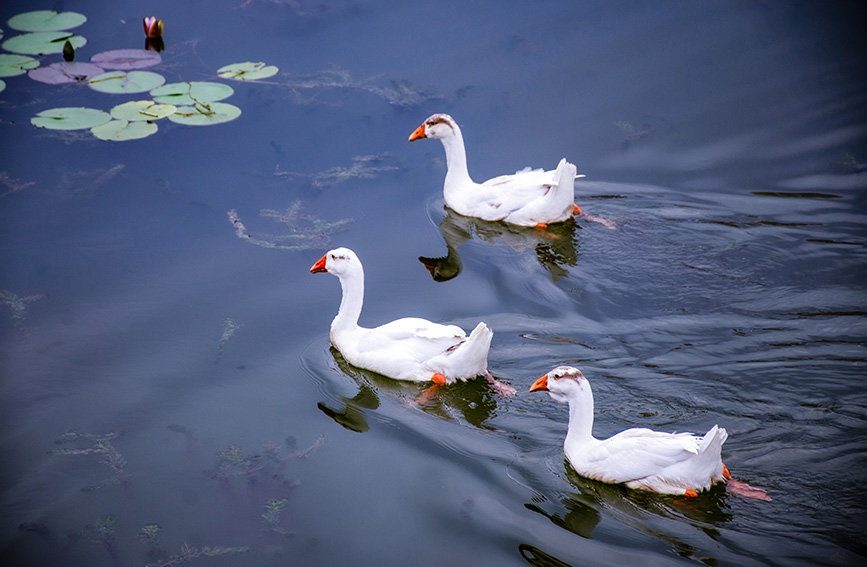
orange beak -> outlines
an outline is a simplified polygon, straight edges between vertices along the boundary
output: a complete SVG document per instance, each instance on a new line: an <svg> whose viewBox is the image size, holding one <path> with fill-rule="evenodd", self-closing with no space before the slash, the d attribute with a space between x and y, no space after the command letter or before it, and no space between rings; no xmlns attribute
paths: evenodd
<svg viewBox="0 0 867 567"><path fill-rule="evenodd" d="M310 273L316 273L327 272L326 265L327 253L315 263L310 269Z"/></svg>
<svg viewBox="0 0 867 567"><path fill-rule="evenodd" d="M426 138L425 129L425 124L422 124L410 135L409 140L410 142L422 138Z"/></svg>
<svg viewBox="0 0 867 567"><path fill-rule="evenodd" d="M529 391L531 392L538 391L548 391L548 375L546 374L535 381L531 387Z"/></svg>

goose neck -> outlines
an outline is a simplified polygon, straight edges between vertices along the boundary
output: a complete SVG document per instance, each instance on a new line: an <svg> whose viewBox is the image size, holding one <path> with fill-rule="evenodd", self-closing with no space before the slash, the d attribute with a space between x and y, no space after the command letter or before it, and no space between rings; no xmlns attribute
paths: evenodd
<svg viewBox="0 0 867 567"><path fill-rule="evenodd" d="M464 142L460 130L457 129L454 136L447 137L441 139L446 155L447 171L445 183L445 187L472 184L473 182L468 173L466 153Z"/></svg>
<svg viewBox="0 0 867 567"><path fill-rule="evenodd" d="M350 330L357 328L358 319L359 319L363 303L364 287L364 282L363 273L349 274L340 278L342 293L341 303L337 314L332 323L331 328L332 334Z"/></svg>
<svg viewBox="0 0 867 567"><path fill-rule="evenodd" d="M594 439L592 435L594 403L593 402L592 392L586 392L581 397L573 397L569 402L569 422L566 443L571 445L592 442Z"/></svg>

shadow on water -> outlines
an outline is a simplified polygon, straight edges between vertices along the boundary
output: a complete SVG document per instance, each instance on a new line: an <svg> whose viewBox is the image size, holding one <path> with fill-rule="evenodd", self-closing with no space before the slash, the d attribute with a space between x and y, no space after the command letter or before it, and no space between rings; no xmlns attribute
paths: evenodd
<svg viewBox="0 0 867 567"><path fill-rule="evenodd" d="M712 539L718 539L720 533L718 528L732 519L732 514L728 512L725 485L717 485L695 498L662 495L650 492L630 489L621 484L609 484L586 478L576 473L564 459L565 479L571 486L569 490L552 489L550 498L535 490L531 501L524 504L525 508L543 516L559 527L586 539L594 539L595 532L607 517L662 542L682 557L706 562L708 558L697 556L703 550L677 537L666 521L685 522L700 530ZM536 549L534 556L538 555L539 562L530 559L522 548L522 556L533 565L563 565L567 564Z"/></svg>
<svg viewBox="0 0 867 567"><path fill-rule="evenodd" d="M568 268L576 266L579 254L577 232L582 227L572 219L561 223L553 224L543 229L516 226L500 221L491 222L458 214L445 206L446 215L439 226L447 248L446 256L430 257L420 256L419 260L430 273L434 281L441 282L451 280L460 274L463 268L458 248L469 240L476 238L481 241L510 248L520 253L531 249L535 252L538 261L547 271L555 284L562 277L568 276Z"/></svg>
<svg viewBox="0 0 867 567"><path fill-rule="evenodd" d="M329 345L326 352L320 342L314 342L307 348L302 356L302 365L319 384L321 393L326 398L316 403L319 410L346 429L361 433L371 430L369 421L373 413L381 407L381 395L406 407L415 407L426 413L448 421L463 421L478 428L491 429L487 422L496 415L499 396L490 387L487 381L482 377L472 380L455 382L427 395L431 383L417 383L396 380L352 365L346 361L338 350ZM350 397L336 392L339 387L334 380L334 375L343 375L351 378L358 391ZM319 360L320 354L325 360Z"/></svg>

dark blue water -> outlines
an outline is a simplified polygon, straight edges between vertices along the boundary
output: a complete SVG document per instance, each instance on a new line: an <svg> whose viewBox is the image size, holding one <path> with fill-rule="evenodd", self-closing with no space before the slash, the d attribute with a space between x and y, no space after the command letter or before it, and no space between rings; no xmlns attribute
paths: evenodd
<svg viewBox="0 0 867 567"><path fill-rule="evenodd" d="M143 46L142 16L163 18L167 49L156 71L171 81L212 80L222 65L250 60L277 65L282 73L260 84L231 83L241 116L228 124L198 128L164 123L150 139L120 143L32 128L29 117L55 106L111 106L143 95L104 95L77 84L59 88L12 76L0 96L0 291L0 342L2 493L0 555L8 565L171 565L186 559L202 565L796 565L861 565L867 557L865 339L867 127L863 17L858 3L740 2L671 3L477 2L303 2L224 0L138 3L65 2L62 8L87 14L80 60L107 49ZM563 460L567 408L528 389L536 377L563 363L579 366L594 386L598 438L632 427L702 432L718 423L729 431L723 459L736 477L768 491L771 503L744 499L718 488L689 502L582 479ZM520 392L511 399L496 395L480 380L448 387L422 407L411 405L426 386L400 383L349 366L329 344L328 327L341 298L337 279L307 271L326 249L352 247L365 263L367 292L361 323L370 327L408 314L471 328L481 319L494 330L489 369ZM443 209L444 153L436 141L407 142L408 135L432 112L450 112L464 129L470 172L479 181L528 166L552 168L565 156L587 177L576 183L576 200L585 211L616 228L584 218L544 233L462 218ZM7 1L0 10L2 22L23 10L50 7ZM440 258L437 282L417 259ZM229 211L242 221L251 238L238 238Z"/></svg>

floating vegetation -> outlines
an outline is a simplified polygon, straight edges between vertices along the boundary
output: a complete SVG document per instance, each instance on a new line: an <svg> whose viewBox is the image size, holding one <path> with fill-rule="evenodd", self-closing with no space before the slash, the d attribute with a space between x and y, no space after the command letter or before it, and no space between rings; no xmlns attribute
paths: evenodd
<svg viewBox="0 0 867 567"><path fill-rule="evenodd" d="M27 33L11 37L2 44L3 49L14 53L31 55L61 54L67 41L68 41L75 50L80 49L88 42L84 37L61 31L52 31L50 32L41 32Z"/></svg>
<svg viewBox="0 0 867 567"><path fill-rule="evenodd" d="M110 114L101 110L81 107L66 107L45 110L38 113L35 117L31 118L31 123L35 126L42 128L58 130L66 130L89 129L104 123L108 122L111 118Z"/></svg>
<svg viewBox="0 0 867 567"><path fill-rule="evenodd" d="M8 77L20 75L37 68L40 64L38 60L32 57L26 55L10 54L0 54L0 77Z"/></svg>
<svg viewBox="0 0 867 567"><path fill-rule="evenodd" d="M102 52L91 57L91 63L98 65L106 69L119 70L135 70L150 67L161 63L162 59L158 53L151 51L140 49L120 49Z"/></svg>
<svg viewBox="0 0 867 567"><path fill-rule="evenodd" d="M263 62L245 62L225 66L217 70L217 74L222 78L241 81L254 81L271 77L277 74L279 70L275 65L267 65Z"/></svg>
<svg viewBox="0 0 867 567"><path fill-rule="evenodd" d="M41 10L19 14L9 19L7 23L10 28L20 31L29 32L35 32L58 31L71 29L79 26L86 22L87 18L82 14L74 12L66 12L58 13L52 10Z"/></svg>
<svg viewBox="0 0 867 567"><path fill-rule="evenodd" d="M69 84L79 82L86 82L93 78L102 74L106 71L100 67L90 63L72 62L58 62L45 67L40 67L33 69L28 72L28 76L35 81L56 85L63 84Z"/></svg>
<svg viewBox="0 0 867 567"><path fill-rule="evenodd" d="M158 130L158 126L154 122L118 120L112 120L104 124L91 128L91 131L96 138L108 141L125 141L139 139L155 134Z"/></svg>
<svg viewBox="0 0 867 567"><path fill-rule="evenodd" d="M260 216L274 219L288 227L290 233L281 235L269 235L251 236L234 209L227 212L229 219L235 228L237 237L262 247L297 251L324 247L330 242L330 235L340 230L346 225L353 222L351 218L333 222L327 222L314 216L302 213L302 201L295 201L284 211L266 209L260 210Z"/></svg>
<svg viewBox="0 0 867 567"><path fill-rule="evenodd" d="M46 297L45 293L21 297L7 290L0 290L0 301L11 309L14 322L19 329L23 328L26 315L26 303L30 303ZM7 175L4 171L0 175L0 182ZM32 182L21 186L26 187L32 185ZM14 191L10 191L1 196L3 196Z"/></svg>
<svg viewBox="0 0 867 567"><path fill-rule="evenodd" d="M203 105L225 99L233 95L234 91L230 86L220 83L200 81L169 83L150 91L150 95L156 102L177 105L189 106L198 104Z"/></svg>
<svg viewBox="0 0 867 567"><path fill-rule="evenodd" d="M128 482L130 477L125 469L126 461L109 442L120 434L114 433L103 435L98 435L80 432L76 430L71 430L54 441L58 444L74 443L84 440L91 443L91 447L81 448L72 448L54 449L48 452L53 455L100 455L105 456L101 462L109 466L114 472L115 476L95 484L81 489L86 492L96 490L108 485Z"/></svg>
<svg viewBox="0 0 867 567"><path fill-rule="evenodd" d="M161 75L148 71L127 71L117 70L104 73L93 78L88 81L88 85L93 89L100 92L115 94L121 94L147 92L159 87L165 83L165 78Z"/></svg>
<svg viewBox="0 0 867 567"><path fill-rule="evenodd" d="M118 105L111 109L110 114L115 120L138 121L152 121L164 118L176 112L177 107L170 104L162 104L149 100L142 101L131 101Z"/></svg>
<svg viewBox="0 0 867 567"><path fill-rule="evenodd" d="M0 81L0 91L1 93L4 89L5 91L6 83L1 78Z"/></svg>
<svg viewBox="0 0 867 567"><path fill-rule="evenodd" d="M220 102L212 102L207 104L197 104L194 106L178 106L176 112L167 117L170 121L191 126L207 126L230 121L236 119L241 113L241 109L231 104Z"/></svg>
<svg viewBox="0 0 867 567"><path fill-rule="evenodd" d="M310 175L290 172L276 172L274 176L290 178L304 177L309 178L312 185L321 188L327 188L352 179L361 178L373 179L383 173L399 171L399 167L392 165L380 165L391 159L391 155L387 153L359 156L353 157L353 164L349 167L342 167L338 166L322 172Z"/></svg>

